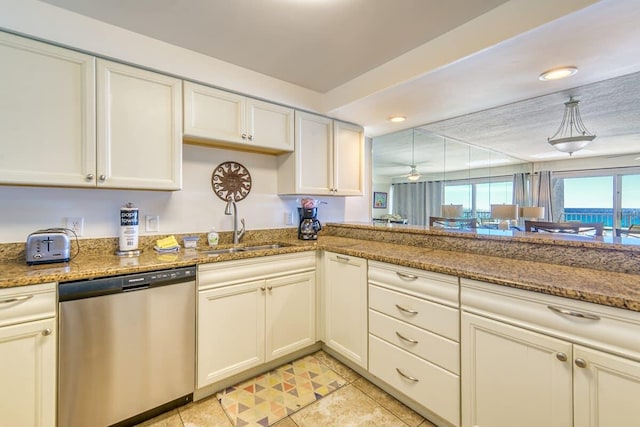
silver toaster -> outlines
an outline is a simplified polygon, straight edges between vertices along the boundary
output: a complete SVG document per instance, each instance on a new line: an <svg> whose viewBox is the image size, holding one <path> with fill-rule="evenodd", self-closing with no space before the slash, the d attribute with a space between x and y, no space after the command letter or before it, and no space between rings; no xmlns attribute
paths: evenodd
<svg viewBox="0 0 640 427"><path fill-rule="evenodd" d="M30 265L37 264L60 262L66 262L70 260L70 240L64 229L56 228L52 228L35 231L28 236L26 243L26 263Z"/></svg>

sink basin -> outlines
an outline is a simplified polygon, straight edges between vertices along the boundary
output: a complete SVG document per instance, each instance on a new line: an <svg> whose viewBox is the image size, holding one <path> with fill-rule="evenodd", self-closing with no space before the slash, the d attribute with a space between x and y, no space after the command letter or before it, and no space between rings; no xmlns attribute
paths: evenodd
<svg viewBox="0 0 640 427"><path fill-rule="evenodd" d="M276 249L288 246L289 245L285 245L278 243L274 244L270 244L251 246L249 246L242 248L246 251L267 250L272 249Z"/></svg>
<svg viewBox="0 0 640 427"><path fill-rule="evenodd" d="M284 247L289 246L284 244L278 243L273 244L269 244L249 246L240 247L236 247L216 249L204 250L200 253L211 256L225 254L230 254L242 252L246 252L255 251L276 249Z"/></svg>
<svg viewBox="0 0 640 427"><path fill-rule="evenodd" d="M224 249L219 249L205 250L201 251L202 254L209 255L231 254L233 253L242 252L244 251L244 248L226 248Z"/></svg>

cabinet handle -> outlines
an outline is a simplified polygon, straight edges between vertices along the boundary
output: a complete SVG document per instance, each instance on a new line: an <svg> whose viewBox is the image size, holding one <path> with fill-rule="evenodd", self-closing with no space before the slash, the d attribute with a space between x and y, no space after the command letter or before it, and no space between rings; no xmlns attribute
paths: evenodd
<svg viewBox="0 0 640 427"><path fill-rule="evenodd" d="M402 370L398 368L396 368L396 371L403 377L410 381L414 382L418 382L420 380L416 378L408 375L402 372Z"/></svg>
<svg viewBox="0 0 640 427"><path fill-rule="evenodd" d="M414 310L405 308L399 305L400 304L395 304L395 305L399 310L412 315L418 314L418 312Z"/></svg>
<svg viewBox="0 0 640 427"><path fill-rule="evenodd" d="M410 274L400 272L396 272L396 273L400 278L410 280L414 280L418 279L418 276Z"/></svg>
<svg viewBox="0 0 640 427"><path fill-rule="evenodd" d="M260 288L263 292L267 290L266 289L265 287L260 287Z"/></svg>
<svg viewBox="0 0 640 427"><path fill-rule="evenodd" d="M562 352L558 352L557 354L556 352L556 356L559 361L566 362L568 359L566 354Z"/></svg>
<svg viewBox="0 0 640 427"><path fill-rule="evenodd" d="M51 329L47 328L48 329L44 329L41 333L43 336L47 336L51 335L52 331Z"/></svg>
<svg viewBox="0 0 640 427"><path fill-rule="evenodd" d="M576 358L574 362L577 367L582 368L586 368L587 366L587 364L585 360L580 358Z"/></svg>
<svg viewBox="0 0 640 427"><path fill-rule="evenodd" d="M107 178L105 174L102 174L99 176L99 180L102 182L104 182L106 179Z"/></svg>
<svg viewBox="0 0 640 427"><path fill-rule="evenodd" d="M405 337L400 333L397 331L396 330L396 335L401 339L412 344L417 344L418 342L419 341L409 338Z"/></svg>
<svg viewBox="0 0 640 427"><path fill-rule="evenodd" d="M94 179L94 175L92 174L87 174L86 176L86 180L88 181L92 181Z"/></svg>
<svg viewBox="0 0 640 427"><path fill-rule="evenodd" d="M349 262L350 260L350 258L342 256L337 255L336 258L337 260L345 262Z"/></svg>
<svg viewBox="0 0 640 427"><path fill-rule="evenodd" d="M248 134L244 133L241 135L242 139L247 139L247 135Z"/></svg>
<svg viewBox="0 0 640 427"><path fill-rule="evenodd" d="M10 298L11 299L0 300L0 304L7 304L11 303L24 301L32 298L34 296L30 295L23 295L25 296L21 296Z"/></svg>
<svg viewBox="0 0 640 427"><path fill-rule="evenodd" d="M593 320L600 320L599 316L588 313L584 313L565 309L558 307L550 305L547 305L548 309L560 314L571 316L575 317L588 319Z"/></svg>
<svg viewBox="0 0 640 427"><path fill-rule="evenodd" d="M273 290L273 286L267 286L267 288L270 292L271 291Z"/></svg>
<svg viewBox="0 0 640 427"><path fill-rule="evenodd" d="M253 135L248 135L248 138L251 142L253 139Z"/></svg>

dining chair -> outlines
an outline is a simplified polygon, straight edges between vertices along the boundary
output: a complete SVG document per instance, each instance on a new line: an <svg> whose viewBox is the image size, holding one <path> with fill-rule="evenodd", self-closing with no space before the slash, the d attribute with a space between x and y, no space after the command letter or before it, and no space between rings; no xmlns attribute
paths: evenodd
<svg viewBox="0 0 640 427"><path fill-rule="evenodd" d="M430 216L429 219L429 227L450 228L465 229L470 228L475 229L477 226L477 222L476 218L448 218L444 217Z"/></svg>
<svg viewBox="0 0 640 427"><path fill-rule="evenodd" d="M633 237L640 238L640 224L631 224L628 229L624 230L620 229L616 229L616 237Z"/></svg>
<svg viewBox="0 0 640 427"><path fill-rule="evenodd" d="M532 232L560 233L567 234L584 234L596 236L603 236L604 228L604 223L570 222L556 222L534 221L525 220L525 232Z"/></svg>

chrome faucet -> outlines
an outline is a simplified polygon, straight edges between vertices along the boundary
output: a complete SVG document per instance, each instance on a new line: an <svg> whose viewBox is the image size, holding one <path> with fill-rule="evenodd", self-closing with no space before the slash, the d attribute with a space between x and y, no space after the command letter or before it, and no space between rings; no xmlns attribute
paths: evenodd
<svg viewBox="0 0 640 427"><path fill-rule="evenodd" d="M242 223L242 229L238 231L238 227L237 206L232 194L228 199L225 209L225 215L233 215L233 243L237 245L245 234L245 222L244 218L239 221Z"/></svg>

